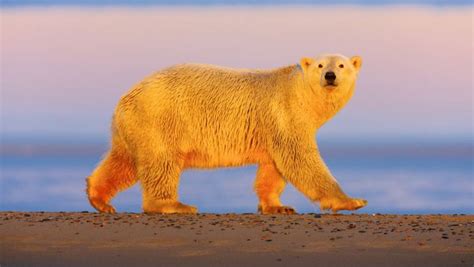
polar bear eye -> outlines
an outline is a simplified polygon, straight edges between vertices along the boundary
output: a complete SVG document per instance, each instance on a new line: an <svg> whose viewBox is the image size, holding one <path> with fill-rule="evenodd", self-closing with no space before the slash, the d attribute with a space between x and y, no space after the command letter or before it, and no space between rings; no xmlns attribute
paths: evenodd
<svg viewBox="0 0 474 267"><path fill-rule="evenodd" d="M321 64L318 65L319 68L323 68L323 65Z"/></svg>
<svg viewBox="0 0 474 267"><path fill-rule="evenodd" d="M345 65L341 64L340 63L339 68L344 68L344 66Z"/></svg>

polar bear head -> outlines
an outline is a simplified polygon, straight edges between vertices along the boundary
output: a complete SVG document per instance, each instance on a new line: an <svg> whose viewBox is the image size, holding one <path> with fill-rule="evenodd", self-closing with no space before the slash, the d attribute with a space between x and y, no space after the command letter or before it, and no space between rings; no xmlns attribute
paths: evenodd
<svg viewBox="0 0 474 267"><path fill-rule="evenodd" d="M318 95L334 98L343 96L352 95L356 79L362 63L361 57L355 56L348 58L344 56L336 54L328 54L311 58L305 57L300 60L300 65L304 74L304 82Z"/></svg>

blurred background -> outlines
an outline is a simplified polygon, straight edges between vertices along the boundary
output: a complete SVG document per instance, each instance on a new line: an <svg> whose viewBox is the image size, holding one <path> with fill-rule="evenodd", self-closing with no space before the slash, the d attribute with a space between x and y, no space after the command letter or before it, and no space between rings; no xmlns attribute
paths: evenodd
<svg viewBox="0 0 474 267"><path fill-rule="evenodd" d="M187 62L205 63L240 68L272 68L297 63L301 57L329 53L363 56L363 64L355 94L348 106L322 128L317 137L323 157L349 196L366 198L370 202L360 213L474 213L473 150L473 7L471 1L356 1L302 1L227 0L137 1L71 1L59 0L2 1L1 8L1 115L0 210L43 211L92 211L85 194L85 180L108 147L110 121L115 105L122 94L150 73L170 65ZM212 170L189 170L182 175L180 193L182 202L197 205L201 212L256 212L257 201L253 188L256 166ZM118 211L141 212L141 194L139 184L119 195L112 201ZM296 207L299 212L319 212L319 208L289 185L282 196L283 203Z"/></svg>

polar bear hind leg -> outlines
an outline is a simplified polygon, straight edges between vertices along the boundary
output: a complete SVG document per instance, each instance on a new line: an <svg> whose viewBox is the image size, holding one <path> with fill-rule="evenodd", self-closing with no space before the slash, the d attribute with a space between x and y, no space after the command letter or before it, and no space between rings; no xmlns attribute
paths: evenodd
<svg viewBox="0 0 474 267"><path fill-rule="evenodd" d="M178 188L180 175L183 167L183 159L173 153L157 153L157 151L150 151L147 157L143 157L139 163L137 173L143 189L143 209L145 213L184 213L193 214L197 213L197 207L186 205L178 201Z"/></svg>
<svg viewBox="0 0 474 267"><path fill-rule="evenodd" d="M132 159L124 145L117 138L113 138L112 147L105 157L93 172L92 175L87 178L87 195L92 206L100 212L107 213L115 213L115 210L113 206L109 204L111 199L119 192L135 184L137 182L135 168Z"/></svg>

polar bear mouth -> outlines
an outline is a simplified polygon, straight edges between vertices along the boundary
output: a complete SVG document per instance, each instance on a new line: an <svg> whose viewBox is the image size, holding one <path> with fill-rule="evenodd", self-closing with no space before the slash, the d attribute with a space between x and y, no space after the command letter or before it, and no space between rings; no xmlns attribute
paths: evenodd
<svg viewBox="0 0 474 267"><path fill-rule="evenodd" d="M329 90L333 90L337 88L337 84L333 83L328 83L323 87Z"/></svg>

